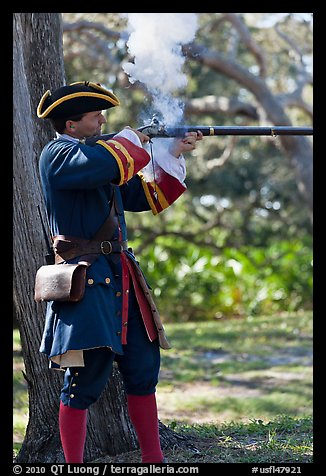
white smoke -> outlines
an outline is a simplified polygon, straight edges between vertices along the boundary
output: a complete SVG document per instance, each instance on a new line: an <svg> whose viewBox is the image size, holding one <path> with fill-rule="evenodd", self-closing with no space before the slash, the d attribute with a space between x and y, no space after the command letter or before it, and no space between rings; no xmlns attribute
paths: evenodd
<svg viewBox="0 0 326 476"><path fill-rule="evenodd" d="M188 43L194 39L197 28L197 15L193 13L127 13L130 35L127 44L129 52L134 61L125 63L121 66L127 74L131 83L138 81L144 84L152 96L154 110L161 114L164 122L171 125L180 122L183 114L183 104L176 96L179 90L187 85L187 78L182 69L185 59L182 53L182 45Z"/></svg>

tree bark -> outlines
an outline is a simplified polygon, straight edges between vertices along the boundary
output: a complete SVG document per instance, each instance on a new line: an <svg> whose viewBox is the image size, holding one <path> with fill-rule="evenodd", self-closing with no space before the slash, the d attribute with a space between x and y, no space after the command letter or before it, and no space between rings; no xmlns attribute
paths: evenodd
<svg viewBox="0 0 326 476"><path fill-rule="evenodd" d="M61 15L57 13L14 13L14 49L13 53L14 89L13 203L14 297L14 305L20 333L29 395L29 420L23 445L16 459L17 462L32 463L65 462L59 438L58 421L59 396L63 378L62 372L49 371L47 358L38 352L44 324L44 304L37 304L34 300L34 282L37 269L45 263L43 257L46 253L46 241L43 235L38 206L45 224L45 211L38 170L38 159L44 145L54 136L54 132L47 121L37 119L36 108L41 95L48 89L55 89L65 83L62 46L62 30ZM99 401L90 408L87 439L85 453L85 461L91 461L104 454L116 454L137 449L138 443L128 415L126 401L119 372L114 370L112 377Z"/></svg>
<svg viewBox="0 0 326 476"><path fill-rule="evenodd" d="M37 162L41 146L49 140L50 132L47 123L43 129L36 120L36 103L47 82L53 85L62 81L64 74L59 54L60 48L58 42L60 27L59 18L52 14L14 13L14 53L13 58L14 96L13 193L14 204L13 209L14 286L14 301L21 339L29 396L29 421L24 442L17 460L23 462L40 461L39 455L44 447L50 455L57 449L54 459L59 461L59 444L57 428L57 400L53 396L58 393L61 386L61 375L57 373L50 373L47 368L47 361L38 351L44 320L44 307L36 305L33 298L34 288L34 280L37 268L43 264L42 256L45 252L45 243L42 236L40 220L38 216L37 205L42 211L44 220L44 209L39 180ZM55 67L49 68L53 76L49 82L45 74L45 59L52 61L54 49L57 57ZM46 30L49 34L43 38L44 43L42 49L38 36L43 35Z"/></svg>

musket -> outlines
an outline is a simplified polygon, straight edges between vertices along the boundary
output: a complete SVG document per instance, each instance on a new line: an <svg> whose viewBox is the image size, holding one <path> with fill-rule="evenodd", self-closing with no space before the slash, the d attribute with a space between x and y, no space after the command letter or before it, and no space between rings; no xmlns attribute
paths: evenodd
<svg viewBox="0 0 326 476"><path fill-rule="evenodd" d="M281 135L313 135L313 127L273 126L268 127L262 126L211 126L187 125L172 127L167 126L159 122L157 118L153 117L152 122L137 129L139 131L152 138L161 138L182 137L188 132L194 132L201 131L204 136L225 136L229 135L238 136L273 136L273 137ZM85 143L88 145L93 145L99 140L108 140L113 138L118 133L110 133L96 136L86 139Z"/></svg>

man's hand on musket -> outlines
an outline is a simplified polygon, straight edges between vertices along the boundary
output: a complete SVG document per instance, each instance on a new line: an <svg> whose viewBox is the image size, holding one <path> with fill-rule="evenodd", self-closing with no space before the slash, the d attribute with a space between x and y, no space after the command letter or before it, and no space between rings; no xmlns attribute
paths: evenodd
<svg viewBox="0 0 326 476"><path fill-rule="evenodd" d="M134 129L129 126L125 126L124 129L128 129L131 130L136 133L140 140L142 144L144 144L150 141L150 137L144 134L136 129Z"/></svg>
<svg viewBox="0 0 326 476"><path fill-rule="evenodd" d="M201 131L196 131L198 132L187 132L183 138L179 138L174 140L173 143L170 148L170 153L176 157L178 158L181 154L194 150L196 147L196 142L203 139L203 135Z"/></svg>

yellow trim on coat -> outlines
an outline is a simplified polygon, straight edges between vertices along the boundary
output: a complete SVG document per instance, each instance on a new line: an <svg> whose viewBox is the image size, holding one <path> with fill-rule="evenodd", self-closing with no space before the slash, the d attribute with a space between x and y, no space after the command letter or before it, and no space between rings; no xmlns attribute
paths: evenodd
<svg viewBox="0 0 326 476"><path fill-rule="evenodd" d="M110 139L110 143L112 143L123 153L127 160L128 164L127 166L128 170L128 175L127 179L128 181L133 177L134 173L134 160L130 155L127 149L119 142L112 139Z"/></svg>
<svg viewBox="0 0 326 476"><path fill-rule="evenodd" d="M123 164L119 156L105 141L100 140L95 143L101 145L105 148L113 155L117 162L119 168L121 179L118 185L120 186L121 185L125 182L125 174Z"/></svg>
<svg viewBox="0 0 326 476"><path fill-rule="evenodd" d="M170 205L166 199L162 191L156 183L154 188L154 185L153 187L156 191L157 192L158 200L163 210L169 207Z"/></svg>
<svg viewBox="0 0 326 476"><path fill-rule="evenodd" d="M148 202L151 208L153 215L157 215L158 213L158 211L155 205L150 193L148 184L145 180L145 179L142 173L139 172L138 175L140 176L142 185Z"/></svg>

